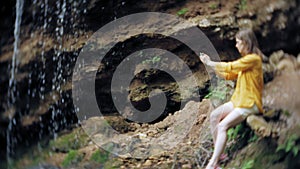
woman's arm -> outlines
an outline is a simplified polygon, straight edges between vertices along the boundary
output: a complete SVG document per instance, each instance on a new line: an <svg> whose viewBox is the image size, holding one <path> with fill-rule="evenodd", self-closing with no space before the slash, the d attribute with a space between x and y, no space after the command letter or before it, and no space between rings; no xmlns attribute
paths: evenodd
<svg viewBox="0 0 300 169"><path fill-rule="evenodd" d="M200 60L205 64L213 68L213 69L216 73L219 76L227 80L233 80L237 78L238 76L238 74L234 72L227 72L219 71L216 67L216 66L221 63L220 62L216 62L212 61L211 60L209 56L203 53L200 53Z"/></svg>
<svg viewBox="0 0 300 169"><path fill-rule="evenodd" d="M209 66L210 66L216 71L220 72L233 73L237 74L238 72L243 71L250 69L260 62L261 62L260 56L259 56L255 54L249 54L235 61L229 62L215 62L211 61L209 56L203 53L200 53L200 58L203 63Z"/></svg>
<svg viewBox="0 0 300 169"><path fill-rule="evenodd" d="M225 79L226 80L234 80L238 78L238 74L233 73L229 73L223 72L215 71L218 76Z"/></svg>
<svg viewBox="0 0 300 169"><path fill-rule="evenodd" d="M211 67L215 70L215 65L216 67L217 62L211 61L210 57L206 54L202 53L200 53L200 60L205 64Z"/></svg>
<svg viewBox="0 0 300 169"><path fill-rule="evenodd" d="M236 73L236 74L241 71L245 71L252 68L260 62L261 62L260 56L259 56L255 54L249 54L235 61L229 62L220 62L216 67L217 70L223 72L232 73Z"/></svg>

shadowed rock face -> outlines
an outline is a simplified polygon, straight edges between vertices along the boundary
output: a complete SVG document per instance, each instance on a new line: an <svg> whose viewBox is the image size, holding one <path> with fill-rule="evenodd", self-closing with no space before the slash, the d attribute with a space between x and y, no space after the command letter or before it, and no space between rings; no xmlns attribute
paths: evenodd
<svg viewBox="0 0 300 169"><path fill-rule="evenodd" d="M14 9L15 5L14 1L1 2L0 17L0 35L1 39L0 64L0 116L0 130L1 150L6 150L6 130L9 123L9 115L13 113L16 123L11 131L12 138L16 139L14 147L23 141L28 146L32 140L38 140L42 135L51 134L77 123L77 119L72 101L71 85L72 71L78 55L87 39L97 30L107 23L115 19L133 13L149 11L163 12L175 14L183 8L187 8L188 12L179 16L192 21L191 27L200 27L213 43L218 51L222 60L231 60L237 58L238 54L234 47L234 36L239 27L252 25L257 35L263 51L267 54L278 49L283 49L295 54L299 52L299 24L300 6L298 1L256 1L247 5L246 9L240 10L239 1L235 0L220 4L215 8L207 1L178 1L174 0L168 1L156 0L150 2L146 0L137 2L132 0L124 1L89 1L85 3L74 3L66 2L67 7L64 16L64 23L59 18L62 11L63 1L58 6L57 1L49 0L46 13L41 1L34 4L30 1L25 2L22 20L20 53L21 57L16 79L17 99L14 107L7 107L8 83L10 76L10 67L13 50L13 29L15 13ZM203 65L199 63L198 57L185 46L171 39L159 36L142 35L128 39L115 39L118 43L108 55L106 60L109 64L105 68L100 67L95 83L99 84L97 89L98 103L107 114L116 111L110 99L110 82L114 68L124 58L119 52L123 50L122 45L127 46L126 54L147 47L156 47L166 49L178 55L188 64L199 79L199 93L203 95L207 92L207 74L199 73L204 71ZM176 111L181 98L178 97L178 90L171 79L166 78L162 72L154 71L143 71L134 78L131 85L130 99L139 110L149 106L147 101L149 90L143 87L149 85L162 88L170 97L166 113ZM63 37L56 28L63 28ZM196 99L192 98L184 98L186 101ZM142 43L149 44L137 48ZM101 85L101 81L108 82ZM45 19L47 23L44 29ZM112 57L112 53L118 54Z"/></svg>

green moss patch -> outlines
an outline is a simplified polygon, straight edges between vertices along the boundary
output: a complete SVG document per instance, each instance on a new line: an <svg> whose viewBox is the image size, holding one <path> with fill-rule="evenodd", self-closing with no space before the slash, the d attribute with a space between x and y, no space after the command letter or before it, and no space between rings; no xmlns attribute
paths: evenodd
<svg viewBox="0 0 300 169"><path fill-rule="evenodd" d="M108 160L109 156L109 153L103 150L98 150L94 152L91 157L91 160L99 163L104 163Z"/></svg>
<svg viewBox="0 0 300 169"><path fill-rule="evenodd" d="M62 166L65 167L70 166L72 164L76 164L80 162L81 162L81 159L82 161L84 155L79 153L77 152L79 151L74 150L70 150L66 157L65 158L62 163Z"/></svg>
<svg viewBox="0 0 300 169"><path fill-rule="evenodd" d="M67 152L70 150L76 150L87 145L89 139L85 132L81 128L77 128L79 129L76 129L70 133L59 137L55 140L51 140L50 142L50 146L52 149L53 150L57 152Z"/></svg>

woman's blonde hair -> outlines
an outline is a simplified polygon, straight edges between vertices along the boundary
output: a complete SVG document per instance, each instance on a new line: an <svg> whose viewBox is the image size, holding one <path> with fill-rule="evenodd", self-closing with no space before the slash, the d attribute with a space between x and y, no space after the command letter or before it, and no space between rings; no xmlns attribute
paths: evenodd
<svg viewBox="0 0 300 169"><path fill-rule="evenodd" d="M247 52L246 54L249 54L254 53L258 55L262 58L264 57L264 55L259 48L258 42L256 37L254 33L251 29L242 29L236 34L236 38L241 40L244 45L245 45Z"/></svg>

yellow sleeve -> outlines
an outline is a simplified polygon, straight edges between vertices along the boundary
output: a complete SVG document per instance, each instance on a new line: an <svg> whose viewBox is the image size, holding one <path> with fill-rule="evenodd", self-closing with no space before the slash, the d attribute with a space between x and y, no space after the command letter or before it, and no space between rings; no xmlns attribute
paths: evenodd
<svg viewBox="0 0 300 169"><path fill-rule="evenodd" d="M216 71L216 74L221 77L227 80L233 80L237 79L238 75L239 74L233 73L229 73Z"/></svg>
<svg viewBox="0 0 300 169"><path fill-rule="evenodd" d="M257 55L250 54L252 55L247 55L235 61L231 62L221 62L216 65L216 69L218 72L233 73L238 74L238 72L248 70L248 69L253 67L256 63L257 64L258 59L260 59L261 58Z"/></svg>

